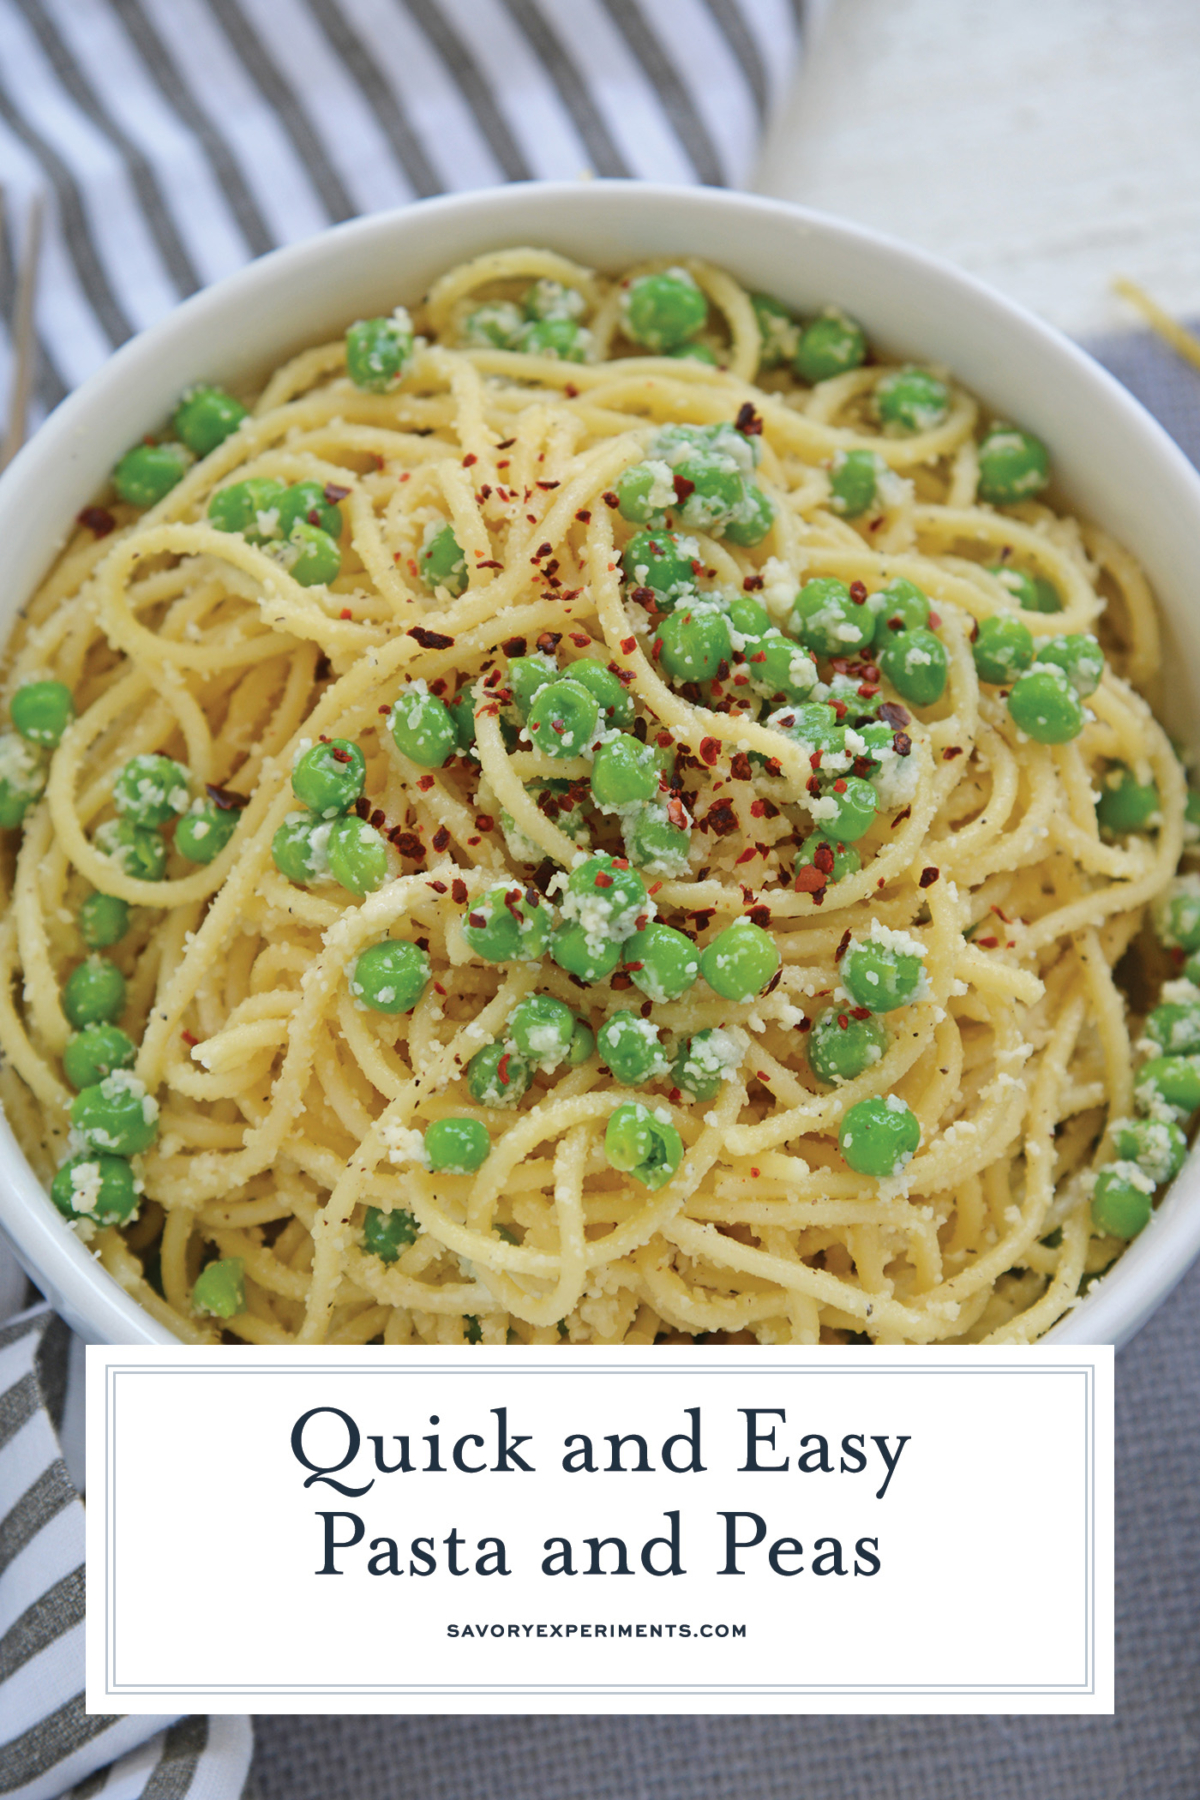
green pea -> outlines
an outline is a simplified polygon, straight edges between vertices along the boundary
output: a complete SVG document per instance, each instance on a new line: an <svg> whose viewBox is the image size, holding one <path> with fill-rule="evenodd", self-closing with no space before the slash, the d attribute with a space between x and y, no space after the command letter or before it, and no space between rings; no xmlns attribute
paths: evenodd
<svg viewBox="0 0 1200 1800"><path fill-rule="evenodd" d="M598 703L603 728L621 729L633 723L635 709L633 701L622 684L612 672L598 661L582 656L570 665L565 678L587 688Z"/></svg>
<svg viewBox="0 0 1200 1800"><path fill-rule="evenodd" d="M842 984L856 1006L865 1007L873 1013L885 1013L927 996L927 982L923 959L914 940L895 933L901 939L900 943L888 942L886 938L874 937L851 943L843 959L840 971ZM905 944L914 944L914 949L905 948Z"/></svg>
<svg viewBox="0 0 1200 1800"><path fill-rule="evenodd" d="M990 428L979 445L978 456L979 473L978 494L981 500L997 506L1014 505L1041 491L1049 483L1049 456L1046 446L1032 434L1009 424L996 424Z"/></svg>
<svg viewBox="0 0 1200 1800"><path fill-rule="evenodd" d="M1014 598L1023 610L1047 614L1062 611L1062 602L1057 590L1048 580L1002 564L989 566L988 572L994 575Z"/></svg>
<svg viewBox="0 0 1200 1800"><path fill-rule="evenodd" d="M89 1148L123 1156L131 1156L147 1150L158 1135L158 1104L146 1091L144 1084L127 1070L114 1072L78 1093L71 1106L71 1121Z"/></svg>
<svg viewBox="0 0 1200 1800"><path fill-rule="evenodd" d="M47 680L24 683L13 695L10 708L13 725L23 738L44 748L57 746L65 730L76 715L71 690L62 682Z"/></svg>
<svg viewBox="0 0 1200 1800"><path fill-rule="evenodd" d="M367 1207L364 1217L362 1235L364 1252L378 1257L385 1265L397 1261L403 1249L414 1243L420 1234L420 1226L412 1213L402 1208L387 1211L374 1207Z"/></svg>
<svg viewBox="0 0 1200 1800"><path fill-rule="evenodd" d="M347 372L355 386L369 392L386 392L397 386L412 360L415 346L411 320L406 310L399 306L390 317L380 317L357 321L348 328L346 335Z"/></svg>
<svg viewBox="0 0 1200 1800"><path fill-rule="evenodd" d="M769 722L802 745L809 757L819 751L825 756L845 754L845 728L838 720L836 709L824 702L808 702L793 707L779 715L772 715Z"/></svg>
<svg viewBox="0 0 1200 1800"><path fill-rule="evenodd" d="M841 657L853 655L868 647L874 639L876 628L876 615L866 604L855 600L846 584L834 577L820 577L807 581L802 587L794 605L789 622L789 631L818 656Z"/></svg>
<svg viewBox="0 0 1200 1800"><path fill-rule="evenodd" d="M1188 1154L1187 1139L1178 1125L1171 1121L1146 1119L1126 1119L1113 1122L1110 1131L1117 1159L1135 1163L1158 1187L1173 1180L1183 1166Z"/></svg>
<svg viewBox="0 0 1200 1800"><path fill-rule="evenodd" d="M1015 724L1033 740L1047 744L1062 744L1079 735L1085 722L1083 704L1065 672L1055 665L1036 664L1018 676L1009 693L1008 708Z"/></svg>
<svg viewBox="0 0 1200 1800"><path fill-rule="evenodd" d="M72 971L64 986L62 1000L63 1010L71 1024L77 1028L103 1021L115 1020L125 1008L126 984L121 971L107 958L93 954Z"/></svg>
<svg viewBox="0 0 1200 1800"><path fill-rule="evenodd" d="M412 1009L424 993L432 974L431 958L417 944L402 940L385 939L368 946L358 954L349 981L349 990L352 997L368 1010L391 1015L406 1013Z"/></svg>
<svg viewBox="0 0 1200 1800"><path fill-rule="evenodd" d="M750 297L759 330L761 343L759 370L771 370L793 361L799 343L800 327L791 311L773 296L755 292Z"/></svg>
<svg viewBox="0 0 1200 1800"><path fill-rule="evenodd" d="M731 631L749 642L761 640L773 628L770 616L761 604L746 594L735 594L728 604L727 617Z"/></svg>
<svg viewBox="0 0 1200 1800"><path fill-rule="evenodd" d="M154 754L133 756L119 771L113 784L113 803L119 815L133 825L148 828L159 828L182 813L190 802L190 772L173 759Z"/></svg>
<svg viewBox="0 0 1200 1800"><path fill-rule="evenodd" d="M853 449L848 451L840 450L835 453L830 474L830 509L842 517L857 518L867 511L876 501L878 478L882 464L874 452L863 449Z"/></svg>
<svg viewBox="0 0 1200 1800"><path fill-rule="evenodd" d="M539 654L528 656L514 656L508 662L508 685L513 697L513 703L522 720L526 720L533 700L540 691L551 683L561 679L561 672L551 660Z"/></svg>
<svg viewBox="0 0 1200 1800"><path fill-rule="evenodd" d="M1146 1019L1144 1027L1145 1038L1163 1055L1176 1055L1200 1052L1200 1001L1194 1002L1171 1001L1160 1004L1152 1010Z"/></svg>
<svg viewBox="0 0 1200 1800"><path fill-rule="evenodd" d="M476 741L475 716L475 701L469 688L445 704L454 726L458 751L465 753L473 749Z"/></svg>
<svg viewBox="0 0 1200 1800"><path fill-rule="evenodd" d="M1098 687L1105 665L1103 652L1095 637L1085 632L1058 636L1041 640L1037 647L1035 660L1039 664L1052 664L1063 669L1080 698L1088 698Z"/></svg>
<svg viewBox="0 0 1200 1800"><path fill-rule="evenodd" d="M596 1044L594 1035L589 1027L577 1017L574 1022L572 1037L566 1058L567 1068L576 1068L588 1061L595 1051Z"/></svg>
<svg viewBox="0 0 1200 1800"><path fill-rule="evenodd" d="M746 507L748 487L738 466L728 455L702 450L673 464L673 478L679 519L687 526L721 535L727 535L727 527L741 510L753 525L754 514ZM757 542L769 526L769 519L766 526L748 541Z"/></svg>
<svg viewBox="0 0 1200 1800"><path fill-rule="evenodd" d="M424 1136L425 1149L431 1171L467 1174L477 1171L490 1153L491 1141L486 1128L480 1121L468 1116L439 1118L426 1128Z"/></svg>
<svg viewBox="0 0 1200 1800"><path fill-rule="evenodd" d="M979 680L998 686L1008 685L1033 662L1034 654L1034 640L1028 628L1018 619L1010 615L997 614L981 621L971 650Z"/></svg>
<svg viewBox="0 0 1200 1800"><path fill-rule="evenodd" d="M620 317L623 331L630 341L656 353L668 352L694 337L702 330L707 318L707 301L697 282L686 269L673 268L635 278L623 288L620 298Z"/></svg>
<svg viewBox="0 0 1200 1800"><path fill-rule="evenodd" d="M211 1261L201 1272L192 1288L191 1305L194 1312L227 1320L245 1311L244 1258L232 1257Z"/></svg>
<svg viewBox="0 0 1200 1800"><path fill-rule="evenodd" d="M124 937L129 925L129 906L123 899L93 891L80 905L77 921L80 936L88 947L94 949L107 948Z"/></svg>
<svg viewBox="0 0 1200 1800"><path fill-rule="evenodd" d="M43 749L29 742L15 732L0 734L0 828L13 829L20 825L29 809L44 791L48 774L47 758Z"/></svg>
<svg viewBox="0 0 1200 1800"><path fill-rule="evenodd" d="M456 748L457 734L455 723L446 706L439 698L428 693L423 682L416 682L400 693L387 720L396 748L411 761L424 768L440 768Z"/></svg>
<svg viewBox="0 0 1200 1800"><path fill-rule="evenodd" d="M793 367L802 380L812 385L845 373L862 365L866 355L866 339L861 327L835 307L827 307L801 331L793 361Z"/></svg>
<svg viewBox="0 0 1200 1800"><path fill-rule="evenodd" d="M577 918L593 936L609 936L620 939L630 936L636 927L636 922L649 908L645 885L640 875L628 866L626 860L601 851L578 865L570 874L562 904L564 919Z"/></svg>
<svg viewBox="0 0 1200 1800"><path fill-rule="evenodd" d="M849 1167L858 1173L878 1178L892 1178L899 1174L912 1158L921 1142L919 1122L906 1104L894 1095L864 1099L848 1109L839 1128L839 1148Z"/></svg>
<svg viewBox="0 0 1200 1800"><path fill-rule="evenodd" d="M531 1077L529 1068L523 1059L499 1042L481 1048L468 1062L466 1072L468 1090L477 1104L498 1107L517 1106L529 1088Z"/></svg>
<svg viewBox="0 0 1200 1800"><path fill-rule="evenodd" d="M468 314L462 324L462 342L468 347L510 349L518 348L528 322L520 308L510 301L494 301L485 303Z"/></svg>
<svg viewBox="0 0 1200 1800"><path fill-rule="evenodd" d="M177 824L174 840L177 851L187 859L201 865L212 863L235 833L240 815L239 809L219 807L214 801L197 799Z"/></svg>
<svg viewBox="0 0 1200 1800"><path fill-rule="evenodd" d="M154 881L162 879L166 866L168 849L161 832L137 825L127 818L119 818L103 823L95 832L95 843L98 849L111 858L121 872L131 879Z"/></svg>
<svg viewBox="0 0 1200 1800"><path fill-rule="evenodd" d="M708 345L701 342L694 342L679 346L667 353L672 359L695 362L704 366L716 368L720 366L716 353Z"/></svg>
<svg viewBox="0 0 1200 1800"><path fill-rule="evenodd" d="M593 797L601 807L621 807L636 801L649 801L659 793L662 762L661 754L652 746L640 743L636 738L621 736L602 744L596 753L590 780Z"/></svg>
<svg viewBox="0 0 1200 1800"><path fill-rule="evenodd" d="M530 994L519 1001L509 1017L507 1035L522 1056L532 1064L550 1072L568 1057L578 1022L569 1007L555 997L545 994Z"/></svg>
<svg viewBox="0 0 1200 1800"><path fill-rule="evenodd" d="M655 1190L665 1185L678 1169L683 1157L682 1140L669 1118L661 1118L638 1102L624 1102L616 1107L609 1119L604 1140L605 1154L611 1166L630 1175L643 1186Z"/></svg>
<svg viewBox="0 0 1200 1800"><path fill-rule="evenodd" d="M915 583L898 576L868 598L868 604L889 631L911 630L928 627L931 609L928 596Z"/></svg>
<svg viewBox="0 0 1200 1800"><path fill-rule="evenodd" d="M141 1190L128 1161L122 1157L84 1152L74 1156L60 1166L53 1179L50 1191L55 1206L68 1219L88 1218L100 1225L123 1223L135 1214Z"/></svg>
<svg viewBox="0 0 1200 1800"><path fill-rule="evenodd" d="M569 678L563 678L547 685L535 695L528 712L527 728L536 750L555 758L568 758L583 755L593 748L599 729L599 708L596 698L588 688Z"/></svg>
<svg viewBox="0 0 1200 1800"><path fill-rule="evenodd" d="M416 558L421 577L427 587L433 590L443 588L453 597L458 597L465 591L469 580L465 557L452 526L449 522L434 522L426 527L421 547Z"/></svg>
<svg viewBox="0 0 1200 1800"><path fill-rule="evenodd" d="M288 537L297 523L304 522L322 531L335 542L340 538L343 527L342 513L338 505L326 499L326 490L320 483L313 481L302 481L287 488L279 504L279 523L282 536Z"/></svg>
<svg viewBox="0 0 1200 1800"><path fill-rule="evenodd" d="M932 431L944 421L949 412L950 396L946 384L929 372L913 365L907 365L886 373L875 387L875 404L880 418L885 426L904 433Z"/></svg>
<svg viewBox="0 0 1200 1800"><path fill-rule="evenodd" d="M350 809L363 792L365 784L365 757L357 744L347 739L332 739L311 745L296 760L292 775L292 787L297 800L324 819L334 818Z"/></svg>
<svg viewBox="0 0 1200 1800"><path fill-rule="evenodd" d="M1091 1218L1096 1229L1103 1234L1128 1239L1138 1235L1149 1221L1152 1211L1153 1189L1135 1163L1117 1163L1099 1171L1093 1191L1091 1206Z"/></svg>
<svg viewBox="0 0 1200 1800"><path fill-rule="evenodd" d="M621 471L614 484L620 516L630 522L642 525L661 524L662 515L666 508L675 504L675 487L664 478L663 465L642 462L629 465Z"/></svg>
<svg viewBox="0 0 1200 1800"><path fill-rule="evenodd" d="M272 856L276 869L288 880L298 885L304 885L325 874L328 869L328 840L330 827L307 812L289 814L274 834L272 841Z"/></svg>
<svg viewBox="0 0 1200 1800"><path fill-rule="evenodd" d="M728 672L733 653L729 627L721 612L689 605L679 607L661 622L654 643L654 654L670 678L682 682L703 682Z"/></svg>
<svg viewBox="0 0 1200 1800"><path fill-rule="evenodd" d="M139 444L130 449L118 462L113 472L113 482L119 499L140 509L152 507L164 498L182 479L193 459L189 450L181 443L169 442L160 444Z"/></svg>
<svg viewBox="0 0 1200 1800"><path fill-rule="evenodd" d="M624 946L624 963L635 984L649 999L658 1004L680 998L694 983L700 973L701 963L696 947L684 933L657 921L653 921L630 937Z"/></svg>
<svg viewBox="0 0 1200 1800"><path fill-rule="evenodd" d="M211 496L207 511L209 522L219 531L242 534L248 542L260 544L281 538L280 514L288 490L283 482L267 478L250 478L219 490Z"/></svg>
<svg viewBox="0 0 1200 1800"><path fill-rule="evenodd" d="M758 484L746 484L744 498L735 508L725 523L721 534L726 541L740 547L752 547L761 543L773 526L775 518L775 504Z"/></svg>
<svg viewBox="0 0 1200 1800"><path fill-rule="evenodd" d="M585 363L592 341L591 333L571 318L556 317L541 319L526 325L518 347L525 353L575 363Z"/></svg>
<svg viewBox="0 0 1200 1800"><path fill-rule="evenodd" d="M532 320L555 319L576 319L582 317L587 305L584 295L577 290L550 278L538 278L523 295L522 303L526 317Z"/></svg>
<svg viewBox="0 0 1200 1800"><path fill-rule="evenodd" d="M1134 1092L1135 1102L1139 1111L1153 1118L1181 1122L1200 1108L1200 1058L1192 1056L1159 1056L1147 1060L1138 1071Z"/></svg>
<svg viewBox="0 0 1200 1800"><path fill-rule="evenodd" d="M302 520L293 525L283 546L278 553L278 561L301 587L325 586L337 579L341 566L341 555L336 541L323 530Z"/></svg>
<svg viewBox="0 0 1200 1800"><path fill-rule="evenodd" d="M657 1028L632 1010L622 1010L609 1015L601 1026L596 1039L598 1053L618 1083L624 1086L639 1086L666 1075L669 1065L660 1043Z"/></svg>
<svg viewBox="0 0 1200 1800"><path fill-rule="evenodd" d="M538 961L547 951L554 918L554 909L532 889L527 893L517 884L495 886L472 904L463 927L463 934L471 950L487 960L497 962L516 960Z"/></svg>
<svg viewBox="0 0 1200 1800"><path fill-rule="evenodd" d="M565 972L590 985L607 979L615 970L628 946L615 939L599 938L589 933L581 923L574 921L556 927L549 948L551 957Z"/></svg>
<svg viewBox="0 0 1200 1800"><path fill-rule="evenodd" d="M738 1041L725 1030L717 1027L704 1029L680 1044L671 1071L673 1081L685 1097L696 1103L706 1103L716 1097L724 1083L740 1067L744 1053Z"/></svg>
<svg viewBox="0 0 1200 1800"><path fill-rule="evenodd" d="M1110 766L1100 779L1101 795L1096 807L1097 819L1101 831L1113 837L1146 830L1159 823L1161 801L1157 787L1153 781L1143 784L1138 782L1132 770L1121 763Z"/></svg>
<svg viewBox="0 0 1200 1800"><path fill-rule="evenodd" d="M625 832L625 844L631 861L649 875L672 878L686 874L689 865L690 831L670 824L666 818L648 808L638 813Z"/></svg>
<svg viewBox="0 0 1200 1800"><path fill-rule="evenodd" d="M185 391L173 419L173 428L184 445L198 457L206 457L239 428L249 415L247 410L237 399L221 388L209 385L199 385Z"/></svg>
<svg viewBox="0 0 1200 1800"><path fill-rule="evenodd" d="M377 831L354 814L338 817L329 828L327 851L329 873L349 892L362 896L379 888L388 877L388 861L386 844Z"/></svg>
<svg viewBox="0 0 1200 1800"><path fill-rule="evenodd" d="M643 530L631 537L621 554L622 568L626 582L633 586L652 588L660 605L694 593L696 587L698 546L692 539L682 538L664 530L655 532Z"/></svg>
<svg viewBox="0 0 1200 1800"><path fill-rule="evenodd" d="M757 996L782 966L780 951L769 933L742 917L717 935L700 955L700 970L711 989L723 998L734 1001L745 1001Z"/></svg>
<svg viewBox="0 0 1200 1800"><path fill-rule="evenodd" d="M888 634L878 656L879 666L901 697L917 707L935 704L945 690L948 668L947 652L940 639L927 628L919 628Z"/></svg>
<svg viewBox="0 0 1200 1800"><path fill-rule="evenodd" d="M876 791L869 781L851 775L837 780L813 807L816 829L829 840L852 843L863 836L874 820L878 803Z"/></svg>
<svg viewBox="0 0 1200 1800"><path fill-rule="evenodd" d="M818 671L812 653L772 628L771 634L748 645L745 654L745 670L754 691L772 697L778 693L795 704L801 703L817 683Z"/></svg>
<svg viewBox="0 0 1200 1800"><path fill-rule="evenodd" d="M1152 910L1154 928L1159 940L1166 948L1183 950L1189 954L1200 950L1200 877L1193 874L1177 878L1155 901Z"/></svg>
<svg viewBox="0 0 1200 1800"><path fill-rule="evenodd" d="M78 1090L97 1084L114 1071L131 1067L136 1059L136 1047L126 1033L112 1023L97 1022L87 1024L69 1039L62 1056L64 1070L71 1085Z"/></svg>
<svg viewBox="0 0 1200 1800"><path fill-rule="evenodd" d="M840 843L833 843L819 832L814 832L804 843L794 861L793 870L798 873L800 869L815 864L827 875L827 884L832 884L859 871L861 867L861 859L857 851Z"/></svg>
<svg viewBox="0 0 1200 1800"><path fill-rule="evenodd" d="M877 1017L858 1018L833 1006L826 1010L815 1022L805 1041L810 1066L819 1080L831 1085L854 1079L879 1062L888 1048L889 1036L887 1029Z"/></svg>

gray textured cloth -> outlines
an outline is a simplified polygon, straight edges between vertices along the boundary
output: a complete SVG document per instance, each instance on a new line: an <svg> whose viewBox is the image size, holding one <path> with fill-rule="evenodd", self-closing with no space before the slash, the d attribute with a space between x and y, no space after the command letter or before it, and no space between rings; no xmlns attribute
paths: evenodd
<svg viewBox="0 0 1200 1800"><path fill-rule="evenodd" d="M265 1800L470 1800L491 1791L509 1800L804 1800L1128 1800L1196 1800L1200 1793L1200 1269L1198 1264L1117 1362L1116 1599L1117 1665L1116 1714L1111 1718L646 1718L256 1717L255 1771ZM1163 422L1200 466L1200 380L1150 337L1111 338L1090 347ZM1019 1608L1036 1633L1040 1596L1023 1588L1021 1569L1005 1566L1002 1546L962 1591L945 1597L982 1623L992 1608Z"/></svg>

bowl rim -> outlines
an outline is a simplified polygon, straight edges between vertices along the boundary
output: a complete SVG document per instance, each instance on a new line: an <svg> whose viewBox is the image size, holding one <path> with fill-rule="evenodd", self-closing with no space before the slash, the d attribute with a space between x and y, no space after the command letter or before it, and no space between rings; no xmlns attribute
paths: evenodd
<svg viewBox="0 0 1200 1800"><path fill-rule="evenodd" d="M59 405L0 477L0 531L22 517L22 497L43 481L55 483L108 396L116 396L157 360L186 359L193 342L239 308L337 258L342 249L394 244L397 234L478 219L476 254L500 240L534 242L561 240L564 230L552 225L545 239L529 235L530 204L569 205L586 232L585 213L624 208L631 218L670 208L672 236L686 239L690 226L739 217L892 263L897 271L962 299L983 332L994 323L1006 338L1069 375L1084 402L1128 435L1129 444L1150 461L1190 518L1193 539L1200 537L1200 476L1162 426L1107 370L1062 333L964 270L882 232L787 201L719 189L602 178L576 182L526 182L434 197L345 222L306 239L278 248L203 289L125 344ZM0 1224L22 1262L74 1329L93 1342L172 1343L179 1341L108 1275L56 1212L20 1151L6 1118L0 1113ZM1194 1156L1158 1208L1150 1229L1132 1243L1106 1278L1038 1342L1055 1345L1127 1342L1200 1255L1200 1156ZM63 519L63 538L43 541L40 561L27 555L33 574L20 584L19 607L50 566L70 528L72 510ZM507 222L518 217L525 236L518 241Z"/></svg>

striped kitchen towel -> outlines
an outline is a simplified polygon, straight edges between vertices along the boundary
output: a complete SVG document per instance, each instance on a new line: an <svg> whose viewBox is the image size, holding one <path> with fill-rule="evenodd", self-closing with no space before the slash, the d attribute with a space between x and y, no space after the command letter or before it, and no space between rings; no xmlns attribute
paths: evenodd
<svg viewBox="0 0 1200 1800"><path fill-rule="evenodd" d="M347 219L428 195L524 179L622 176L740 186L749 179L767 119L790 85L799 49L803 0L0 0L0 322L11 319L18 256L32 196L41 195L47 216L35 315L39 348L34 422L134 333L167 314L181 299L261 253ZM92 1718L83 1712L83 1516L54 1431L64 1383L65 1330L44 1307L0 1325L0 1796L31 1800L102 1794L109 1800L239 1800L246 1790L252 1741L248 1719ZM0 1240L0 1323L19 1304L13 1266ZM0 324L0 397L12 370L9 336Z"/></svg>
<svg viewBox="0 0 1200 1800"><path fill-rule="evenodd" d="M739 186L749 180L767 117L789 87L799 50L802 0L0 0L0 178L18 217L35 190L47 198L48 226L37 318L42 353L37 395L43 412L93 371L123 340L167 313L179 300L272 247L304 238L336 222L429 195L531 178L573 179L584 173ZM0 314L10 309L11 276L0 275Z"/></svg>

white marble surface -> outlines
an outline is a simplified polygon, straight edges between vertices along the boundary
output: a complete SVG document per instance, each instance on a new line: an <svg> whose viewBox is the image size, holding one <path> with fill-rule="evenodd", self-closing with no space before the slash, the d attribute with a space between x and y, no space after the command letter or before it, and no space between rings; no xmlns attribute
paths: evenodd
<svg viewBox="0 0 1200 1800"><path fill-rule="evenodd" d="M1178 316L1200 316L1200 0L837 0L821 6L795 93L768 139L755 185L759 191L812 205L914 242L968 269L1072 334L1085 335L1131 325L1134 316L1108 285L1118 271L1140 282Z"/></svg>

